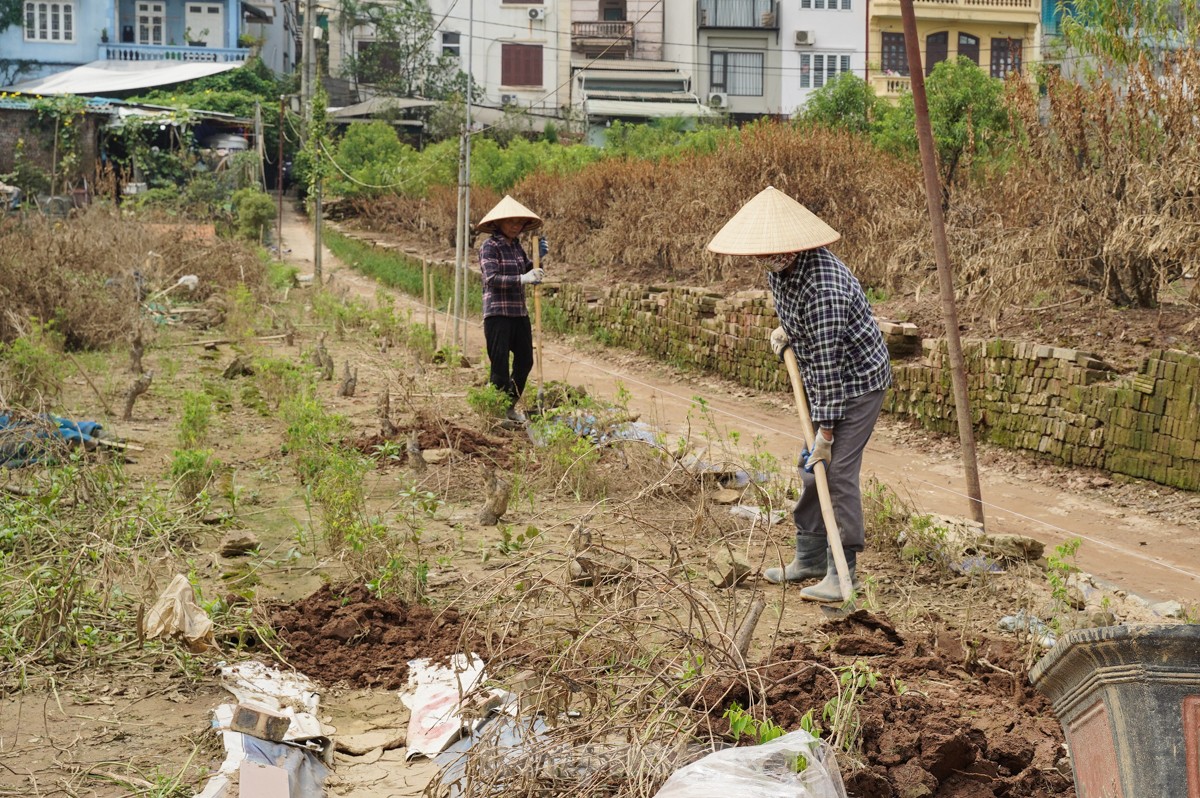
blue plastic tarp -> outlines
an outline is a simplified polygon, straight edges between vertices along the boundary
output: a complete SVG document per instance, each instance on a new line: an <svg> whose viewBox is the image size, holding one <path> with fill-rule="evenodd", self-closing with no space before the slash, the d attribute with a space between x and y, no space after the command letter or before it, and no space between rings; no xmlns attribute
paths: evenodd
<svg viewBox="0 0 1200 798"><path fill-rule="evenodd" d="M0 414L0 466L12 468L21 467L54 458L54 448L65 445L94 444L102 427L98 421L79 421L43 414L31 419L14 418L8 414Z"/></svg>

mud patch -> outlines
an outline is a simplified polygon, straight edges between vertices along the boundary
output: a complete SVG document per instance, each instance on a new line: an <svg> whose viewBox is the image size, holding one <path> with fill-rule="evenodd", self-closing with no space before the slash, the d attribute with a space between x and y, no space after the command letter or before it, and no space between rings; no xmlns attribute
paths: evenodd
<svg viewBox="0 0 1200 798"><path fill-rule="evenodd" d="M859 661L880 674L874 688L866 690L860 707L862 754L867 766L853 773L844 770L848 794L870 798L923 795L939 798L981 798L986 795L1013 798L1045 798L1075 795L1073 785L1054 768L1064 739L1047 702L1029 683L1020 657L1006 641L977 638L976 659L965 663L958 649L930 640L902 639L887 618L862 611L822 627L831 638L819 653L800 643L775 648L763 670L765 690L752 696L746 684L714 680L683 696L686 703L712 716L715 727L724 728L721 716L731 703L765 705L765 714L785 729L800 728L800 718L811 709L819 724L826 703L838 697L838 685L831 671Z"/></svg>
<svg viewBox="0 0 1200 798"><path fill-rule="evenodd" d="M441 661L466 649L480 649L474 635L463 636L463 625L458 612L452 609L437 611L429 607L376 598L363 586L326 587L293 605L277 607L270 620L284 640L283 656L296 669L326 684L345 683L356 687L398 689L406 684L409 660L420 657Z"/></svg>

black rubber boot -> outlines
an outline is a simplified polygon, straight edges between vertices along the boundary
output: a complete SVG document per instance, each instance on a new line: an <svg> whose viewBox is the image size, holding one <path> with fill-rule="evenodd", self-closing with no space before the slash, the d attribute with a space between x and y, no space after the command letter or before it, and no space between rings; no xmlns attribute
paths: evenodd
<svg viewBox="0 0 1200 798"><path fill-rule="evenodd" d="M843 597L832 550L827 550L827 565L824 578L820 583L800 590L800 596L804 599L828 603L842 603L851 597ZM856 593L862 585L856 580L856 567L857 551L845 550L845 556L852 588Z"/></svg>
<svg viewBox="0 0 1200 798"><path fill-rule="evenodd" d="M763 573L765 579L771 583L794 582L818 578L826 573L827 546L824 538L806 535L796 535L796 554L794 560L784 568L775 567L766 569Z"/></svg>

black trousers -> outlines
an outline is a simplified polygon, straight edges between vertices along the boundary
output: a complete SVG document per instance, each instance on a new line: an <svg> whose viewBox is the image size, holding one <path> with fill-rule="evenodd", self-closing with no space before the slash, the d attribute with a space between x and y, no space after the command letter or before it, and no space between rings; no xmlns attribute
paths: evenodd
<svg viewBox="0 0 1200 798"><path fill-rule="evenodd" d="M484 332L490 364L490 383L509 394L515 402L524 390L528 376L534 365L533 341L531 323L528 316L489 316L484 319ZM512 363L510 375L510 354Z"/></svg>

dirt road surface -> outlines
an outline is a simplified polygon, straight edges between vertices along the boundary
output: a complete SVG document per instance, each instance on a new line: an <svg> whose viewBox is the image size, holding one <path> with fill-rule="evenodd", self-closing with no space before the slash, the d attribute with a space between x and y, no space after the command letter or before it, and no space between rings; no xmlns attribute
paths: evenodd
<svg viewBox="0 0 1200 798"><path fill-rule="evenodd" d="M1028 535L1052 547L1076 536L1082 540L1077 562L1084 571L1153 603L1173 599L1188 604L1200 597L1200 526L1173 523L1154 516L1155 506L1124 506L1091 487L1095 471L1072 479L1070 470L1049 468L1029 454L985 447L980 477L988 532ZM693 397L703 397L722 432L737 431L745 442L762 435L768 450L783 462L794 462L802 446L796 413L789 394L765 394L707 375L684 374L663 364L627 351L588 345L581 349L558 337L546 336L543 367L546 380L565 380L601 395L614 396L621 385L633 393L628 406L643 419L671 433L683 431L697 416ZM867 447L863 478L874 475L923 512L967 517L970 513L956 444L885 418ZM312 273L313 238L310 222L287 204L283 227L284 250L303 275ZM372 299L378 284L339 262L326 247L323 256L324 275L334 288ZM468 323L467 355L478 364L483 352L482 324L477 318ZM396 291L397 307L417 310L423 306L415 299ZM439 332L451 329L446 318L439 319ZM1151 502L1156 491L1147 490Z"/></svg>

